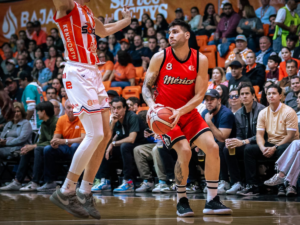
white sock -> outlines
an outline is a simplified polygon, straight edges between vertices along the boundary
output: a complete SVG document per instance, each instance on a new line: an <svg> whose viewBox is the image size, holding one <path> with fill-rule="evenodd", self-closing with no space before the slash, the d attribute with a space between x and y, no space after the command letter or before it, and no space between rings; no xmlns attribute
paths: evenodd
<svg viewBox="0 0 300 225"><path fill-rule="evenodd" d="M75 192L77 184L77 182L75 182L66 178L66 179L63 185L60 190L61 190L62 193L66 195L71 193L74 192Z"/></svg>
<svg viewBox="0 0 300 225"><path fill-rule="evenodd" d="M81 185L79 191L84 194L90 194L91 192L92 186L93 188L93 183L92 183L82 180Z"/></svg>
<svg viewBox="0 0 300 225"><path fill-rule="evenodd" d="M177 204L181 198L186 197L187 197L186 192L186 185L176 185L177 189Z"/></svg>
<svg viewBox="0 0 300 225"><path fill-rule="evenodd" d="M207 185L207 202L211 201L211 200L217 196L218 186L218 182L220 181L207 181L209 180L206 181Z"/></svg>

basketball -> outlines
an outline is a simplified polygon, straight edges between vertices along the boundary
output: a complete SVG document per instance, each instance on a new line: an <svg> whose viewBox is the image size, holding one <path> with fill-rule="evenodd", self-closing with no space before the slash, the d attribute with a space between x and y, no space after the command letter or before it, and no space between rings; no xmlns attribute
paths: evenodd
<svg viewBox="0 0 300 225"><path fill-rule="evenodd" d="M155 133L159 135L165 134L169 132L172 128L171 124L173 123L174 119L172 120L169 119L173 114L172 110L171 110L167 108L161 107L157 109L157 112L153 111L150 112L148 117L147 120L149 128Z"/></svg>

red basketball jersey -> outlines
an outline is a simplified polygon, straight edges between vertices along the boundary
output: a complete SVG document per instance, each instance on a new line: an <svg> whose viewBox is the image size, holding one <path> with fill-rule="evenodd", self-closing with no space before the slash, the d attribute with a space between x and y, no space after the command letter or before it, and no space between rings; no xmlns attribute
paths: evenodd
<svg viewBox="0 0 300 225"><path fill-rule="evenodd" d="M171 47L169 47L164 50L164 58L156 84L157 91L156 96L155 102L172 108L177 109L183 106L191 99L195 96L195 84L198 71L199 53L197 50L191 49L187 58L185 61L180 61L176 56Z"/></svg>

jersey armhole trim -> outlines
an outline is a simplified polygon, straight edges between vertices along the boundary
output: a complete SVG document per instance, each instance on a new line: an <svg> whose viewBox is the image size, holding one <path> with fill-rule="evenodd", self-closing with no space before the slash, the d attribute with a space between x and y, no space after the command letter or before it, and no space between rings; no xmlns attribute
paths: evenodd
<svg viewBox="0 0 300 225"><path fill-rule="evenodd" d="M164 49L164 57L161 65L159 71L159 73L162 68L165 62L166 56L166 49Z"/></svg>
<svg viewBox="0 0 300 225"><path fill-rule="evenodd" d="M197 74L199 71L199 56L200 52L197 51Z"/></svg>
<svg viewBox="0 0 300 225"><path fill-rule="evenodd" d="M58 23L63 21L64 20L65 20L72 16L75 12L75 11L78 7L76 3L76 2L73 3L75 4L74 7L70 13L58 19L56 19L57 11L55 13L53 17L53 20Z"/></svg>

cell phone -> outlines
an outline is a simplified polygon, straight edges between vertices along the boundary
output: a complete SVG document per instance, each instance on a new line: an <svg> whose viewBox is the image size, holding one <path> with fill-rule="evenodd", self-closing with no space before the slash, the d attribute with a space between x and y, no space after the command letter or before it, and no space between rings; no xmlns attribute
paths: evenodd
<svg viewBox="0 0 300 225"><path fill-rule="evenodd" d="M146 128L145 131L152 134L154 132L148 128Z"/></svg>

